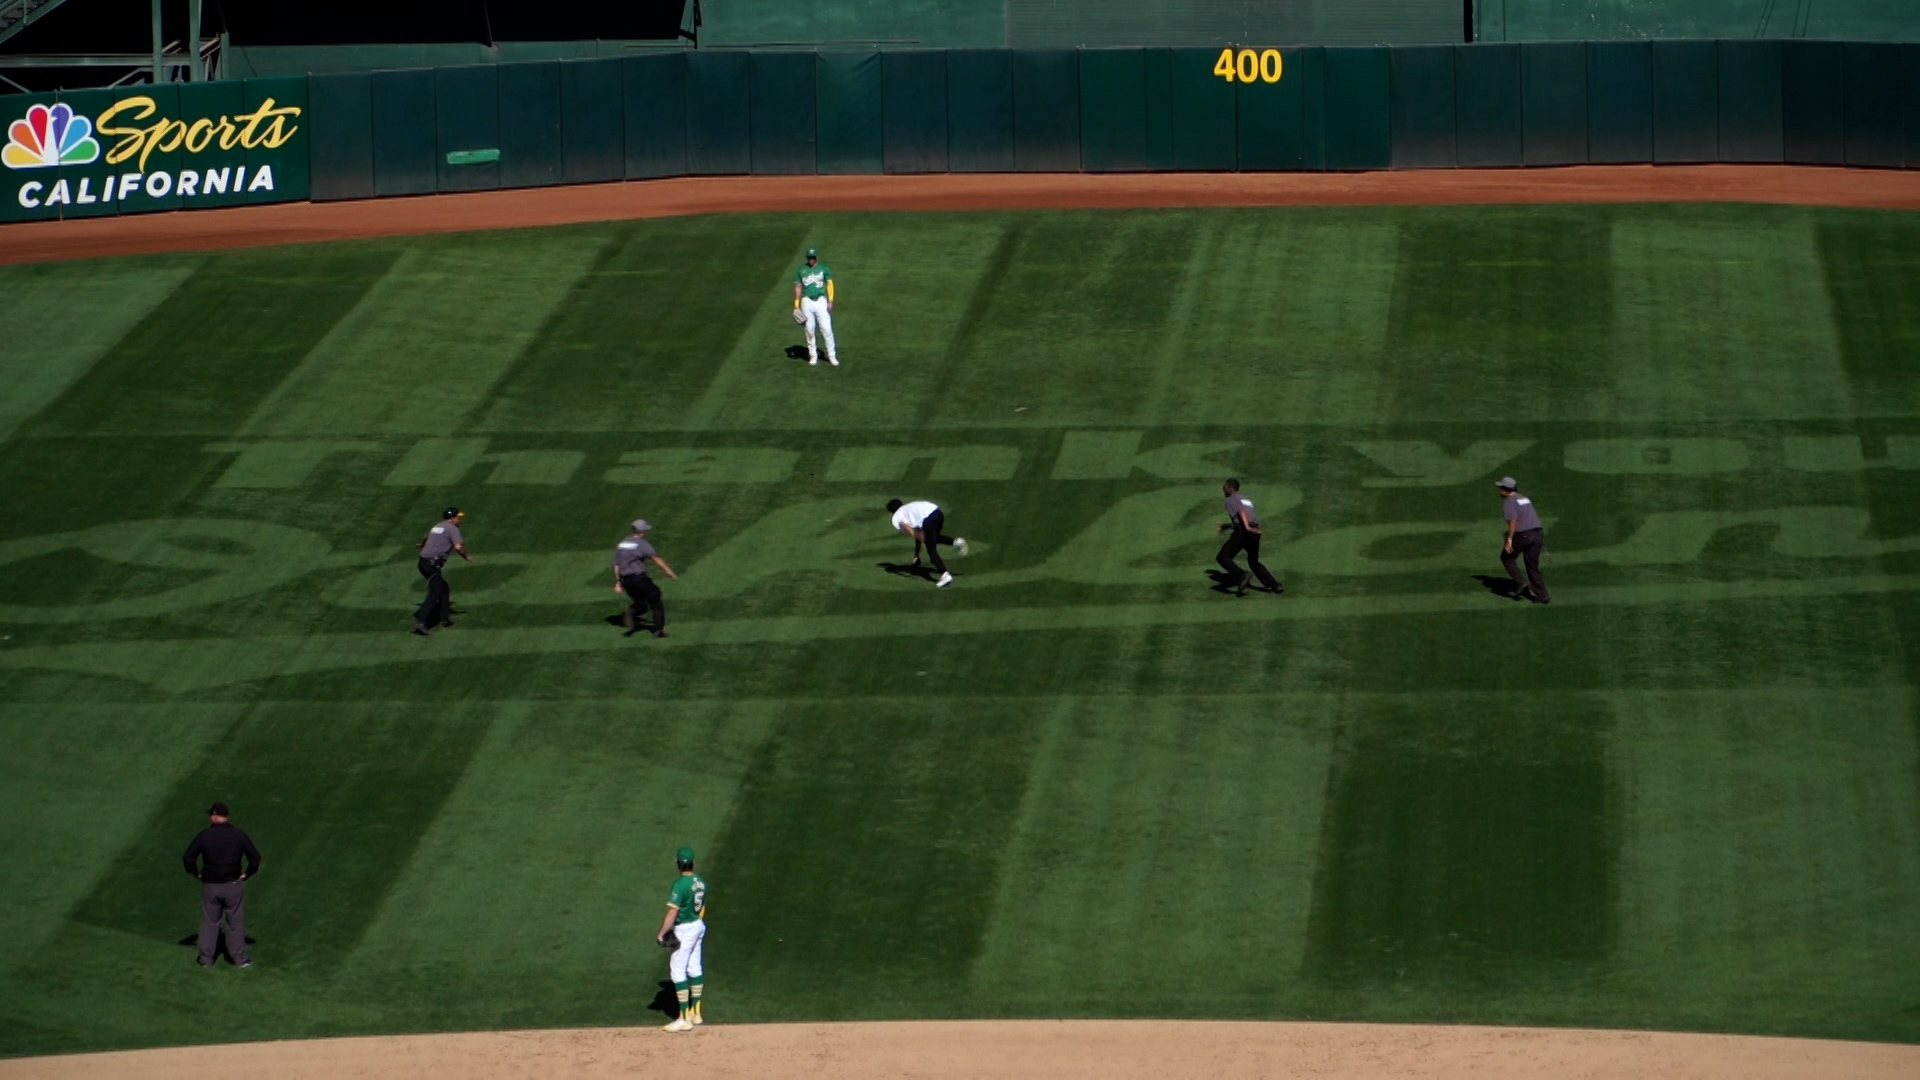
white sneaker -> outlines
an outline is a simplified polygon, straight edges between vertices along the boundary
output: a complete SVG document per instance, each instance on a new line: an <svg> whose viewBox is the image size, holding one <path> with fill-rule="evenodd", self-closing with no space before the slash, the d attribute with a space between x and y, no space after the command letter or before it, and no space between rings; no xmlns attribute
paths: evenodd
<svg viewBox="0 0 1920 1080"><path fill-rule="evenodd" d="M818 358L813 358L809 360L809 366L818 366Z"/></svg>
<svg viewBox="0 0 1920 1080"><path fill-rule="evenodd" d="M671 1032L684 1032L693 1030L694 1025L684 1017L679 1017L665 1026L664 1030Z"/></svg>
<svg viewBox="0 0 1920 1080"><path fill-rule="evenodd" d="M952 583L955 577L949 572L945 572L936 583L936 587L944 588Z"/></svg>
<svg viewBox="0 0 1920 1080"><path fill-rule="evenodd" d="M829 363L833 366L840 366L840 361L834 356L829 356Z"/></svg>
<svg viewBox="0 0 1920 1080"><path fill-rule="evenodd" d="M954 539L953 546L955 550L960 556L965 557L969 554L969 548L967 540L963 537Z"/></svg>

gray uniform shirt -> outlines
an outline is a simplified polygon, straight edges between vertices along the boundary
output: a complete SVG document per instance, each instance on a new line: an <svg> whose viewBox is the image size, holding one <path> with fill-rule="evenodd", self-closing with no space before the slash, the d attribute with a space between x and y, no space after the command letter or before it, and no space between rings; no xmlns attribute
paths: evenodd
<svg viewBox="0 0 1920 1080"><path fill-rule="evenodd" d="M432 527L420 552L420 557L440 561L444 561L455 546L462 542L462 536L458 526L451 520L446 520Z"/></svg>
<svg viewBox="0 0 1920 1080"><path fill-rule="evenodd" d="M641 535L634 534L621 541L616 547L614 559L618 573L623 577L647 574L647 558L656 555L656 549Z"/></svg>
<svg viewBox="0 0 1920 1080"><path fill-rule="evenodd" d="M1244 509L1247 526L1258 527L1260 523L1251 500L1242 494L1237 492L1225 499L1225 510L1235 529L1241 528L1238 513Z"/></svg>
<svg viewBox="0 0 1920 1080"><path fill-rule="evenodd" d="M1531 530L1542 530L1543 526L1534 506L1528 497L1517 493L1505 499L1503 507L1505 520L1516 522L1515 533Z"/></svg>

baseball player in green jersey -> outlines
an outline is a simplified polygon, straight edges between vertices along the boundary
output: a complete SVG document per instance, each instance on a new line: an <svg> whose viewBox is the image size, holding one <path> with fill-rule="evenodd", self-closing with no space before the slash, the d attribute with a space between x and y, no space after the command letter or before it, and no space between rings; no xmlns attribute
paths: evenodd
<svg viewBox="0 0 1920 1080"><path fill-rule="evenodd" d="M794 279L794 320L804 326L810 366L817 366L819 359L816 343L816 328L824 335L827 355L830 365L839 366L831 315L834 301L834 284L830 267L819 262L817 249L808 248L804 264L796 272Z"/></svg>
<svg viewBox="0 0 1920 1080"><path fill-rule="evenodd" d="M694 850L684 846L675 855L679 874L671 888L666 912L655 939L665 947L670 934L677 943L670 957L670 970L681 1013L665 1027L668 1031L685 1032L703 1023L701 1004L704 983L702 951L706 926L704 921L706 885L694 872Z"/></svg>

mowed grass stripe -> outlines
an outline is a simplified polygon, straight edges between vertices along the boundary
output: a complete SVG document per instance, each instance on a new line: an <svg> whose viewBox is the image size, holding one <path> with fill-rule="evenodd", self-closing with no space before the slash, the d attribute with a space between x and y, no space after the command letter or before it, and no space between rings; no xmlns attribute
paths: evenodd
<svg viewBox="0 0 1920 1080"><path fill-rule="evenodd" d="M1399 228L1376 215L1339 212L1278 216L1251 211L1197 216L1195 226L1208 242L1180 285L1189 307L1166 325L1167 354L1151 402L1136 420L1166 426L1260 423L1373 426L1399 240Z"/></svg>
<svg viewBox="0 0 1920 1080"><path fill-rule="evenodd" d="M1795 215L1781 221L1668 210L1613 222L1611 241L1614 297L1611 357L1617 373L1608 393L1558 410L1563 417L1627 421L1844 418L1855 414L1812 221Z"/></svg>
<svg viewBox="0 0 1920 1080"><path fill-rule="evenodd" d="M1842 218L1828 217L1817 224L1820 263L1852 392L1851 403L1856 415L1906 417L1920 415L1920 380L1914 377L1920 366L1920 218L1912 214L1864 214Z"/></svg>
<svg viewBox="0 0 1920 1080"><path fill-rule="evenodd" d="M532 1023L545 1024L588 1007L580 1022L632 1022L636 1006L627 993L608 995L606 986L630 984L646 1003L660 950L651 942L675 871L671 857L680 846L693 846L714 889L708 904L718 939L737 935L739 903L735 868L715 840L754 753L773 725L780 705L763 701L650 702L592 699L565 703L526 701L498 703L487 737L408 862L350 961L351 976L411 987L405 996L433 997L441 980L513 977ZM513 1016L476 1014L474 1023L512 1022ZM729 967L724 980L737 984L745 973Z"/></svg>
<svg viewBox="0 0 1920 1080"><path fill-rule="evenodd" d="M1246 696L1094 696L1061 700L1048 712L995 902L990 932L972 974L972 990L982 1012L1051 1015L1251 1015L1295 997L1312 889L1334 698Z"/></svg>
<svg viewBox="0 0 1920 1080"><path fill-rule="evenodd" d="M1920 991L1920 923L1912 917L1914 896L1920 895L1920 791L1914 783L1916 701L1910 685L1815 690L1792 688L1613 695L1617 719L1609 766L1621 777L1625 808L1621 821L1620 950L1615 960L1623 989L1644 1001L1645 1014L1677 1027L1726 1031L1750 1025L1749 1000L1776 1001L1765 1029L1851 1031L1859 1034L1908 1028Z"/></svg>
<svg viewBox="0 0 1920 1080"><path fill-rule="evenodd" d="M213 254L28 430L34 436L228 435L390 268L396 251L382 245L344 244L284 251L272 249Z"/></svg>
<svg viewBox="0 0 1920 1080"><path fill-rule="evenodd" d="M198 825L191 809L167 804L181 774L194 767L206 749L246 709L246 705L0 704L0 735L10 763L6 784L0 786L0 816L15 832L36 837L37 857L0 859L0 972L7 972L33 954L125 850L159 818L172 826L182 850ZM165 848L137 856L147 877L165 869ZM191 883L182 872L171 891L182 901L190 899ZM80 747L114 747L111 755L83 753Z"/></svg>
<svg viewBox="0 0 1920 1080"><path fill-rule="evenodd" d="M367 434L446 434L485 406L497 382L504 377L589 267L606 238L602 230L570 229L463 235L408 245L380 282L344 315L240 427L240 435L277 437Z"/></svg>
<svg viewBox="0 0 1920 1080"><path fill-rule="evenodd" d="M980 332L965 301L990 268L1005 223L993 215L925 215L904 230L888 219L847 215L812 220L782 261L760 270L768 291L692 407L669 408L678 425L697 430L742 430L791 428L910 429L924 410L935 408L952 369L947 359L953 340ZM827 365L824 339L818 342L821 366L808 369L803 358L788 357L787 350L804 346L804 330L791 321L793 278L808 246L817 247L836 278L834 324L844 366L834 370Z"/></svg>
<svg viewBox="0 0 1920 1080"><path fill-rule="evenodd" d="M671 425L708 384L763 305L761 286L778 287L806 225L799 217L747 216L635 223L614 228L596 263L567 297L497 389L495 398L474 429L503 432L561 431L600 432L647 430Z"/></svg>
<svg viewBox="0 0 1920 1080"><path fill-rule="evenodd" d="M139 260L69 262L11 267L0 270L0 325L6 326L6 347L0 350L0 384L8 388L0 398L0 444L57 398L194 273L202 260L191 255Z"/></svg>
<svg viewBox="0 0 1920 1080"><path fill-rule="evenodd" d="M1584 208L1496 208L1472 214L1453 209L1419 210L1402 217L1382 382L1373 415L1377 424L1472 418L1530 421L1577 414L1583 403L1610 385L1607 356L1612 294L1607 211Z"/></svg>

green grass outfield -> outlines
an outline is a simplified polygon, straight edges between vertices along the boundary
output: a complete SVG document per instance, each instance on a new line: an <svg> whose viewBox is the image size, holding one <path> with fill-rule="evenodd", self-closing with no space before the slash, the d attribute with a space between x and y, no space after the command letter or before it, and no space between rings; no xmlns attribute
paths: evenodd
<svg viewBox="0 0 1920 1080"><path fill-rule="evenodd" d="M1648 1027L1920 1041L1920 215L1779 208L1671 206L762 216L683 219L0 269L0 822L0 1054L328 1034L646 1022L665 960L651 942L679 844L696 845L711 886L710 1014L717 1022L926 1017L1312 1018ZM227 799L268 856L249 898L257 968L194 968L197 891L178 859L211 799ZM624 639L611 627L610 548L637 513L684 579L666 584L675 637ZM1243 476L1289 595L1232 598L1209 587L1220 477ZM1548 518L1555 603L1543 609L1494 596L1501 474L1516 474ZM889 496L935 498L977 549L945 592L881 569L909 553L880 508ZM464 506L475 563L450 568L461 625L425 641L406 633L421 591L411 547L445 504ZM837 272L843 369L788 359L790 274L813 244Z"/></svg>

